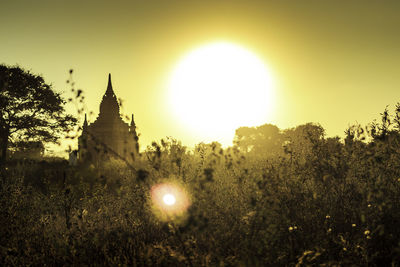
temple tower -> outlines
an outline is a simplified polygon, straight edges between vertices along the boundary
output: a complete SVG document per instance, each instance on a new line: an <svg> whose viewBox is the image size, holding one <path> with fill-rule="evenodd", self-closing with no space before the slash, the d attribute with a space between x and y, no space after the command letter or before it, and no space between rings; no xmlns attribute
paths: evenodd
<svg viewBox="0 0 400 267"><path fill-rule="evenodd" d="M78 157L81 162L86 162L99 163L111 157L123 158L129 162L133 162L138 155L139 151L138 138L136 131L136 126L132 115L132 120L130 125L122 120L120 113L120 107L112 86L111 79L111 74L109 74L107 88L100 104L100 111L96 120L89 125L85 113L85 120L82 129L82 134L79 138L79 148Z"/></svg>

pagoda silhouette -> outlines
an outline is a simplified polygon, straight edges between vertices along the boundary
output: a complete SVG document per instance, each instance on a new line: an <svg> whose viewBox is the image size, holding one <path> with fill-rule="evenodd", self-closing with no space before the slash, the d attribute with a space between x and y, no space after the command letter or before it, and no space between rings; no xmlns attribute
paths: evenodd
<svg viewBox="0 0 400 267"><path fill-rule="evenodd" d="M86 113L82 129L82 133L78 140L78 159L80 163L91 163L98 166L102 162L111 158L123 159L131 163L137 158L139 151L138 136L136 132L136 126L134 120L133 113L130 125L122 120L120 113L120 107L112 86L111 79L111 75L109 73L107 89L102 99L100 106L100 111L98 116L94 122L89 124L87 120Z"/></svg>

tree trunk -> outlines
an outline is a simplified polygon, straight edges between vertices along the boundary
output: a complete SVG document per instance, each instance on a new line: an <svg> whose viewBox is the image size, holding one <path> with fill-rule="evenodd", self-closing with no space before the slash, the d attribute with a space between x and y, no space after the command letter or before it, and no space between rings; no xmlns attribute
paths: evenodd
<svg viewBox="0 0 400 267"><path fill-rule="evenodd" d="M1 151L0 162L0 167L2 167L5 165L6 161L7 152L8 144L9 133L9 129L7 126L2 134L1 132L0 141L0 147Z"/></svg>

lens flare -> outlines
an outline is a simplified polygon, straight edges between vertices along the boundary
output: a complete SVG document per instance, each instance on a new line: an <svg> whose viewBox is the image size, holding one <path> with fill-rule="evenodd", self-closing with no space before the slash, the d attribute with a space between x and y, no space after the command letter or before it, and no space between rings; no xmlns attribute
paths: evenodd
<svg viewBox="0 0 400 267"><path fill-rule="evenodd" d="M188 195L184 189L180 186L176 184L172 183L161 183L154 185L151 189L151 199L155 213L162 219L169 220L179 216L183 215L190 205L190 201Z"/></svg>
<svg viewBox="0 0 400 267"><path fill-rule="evenodd" d="M163 200L166 205L171 206L175 204L176 200L174 196L175 195L170 194L166 194L165 196L164 194Z"/></svg>

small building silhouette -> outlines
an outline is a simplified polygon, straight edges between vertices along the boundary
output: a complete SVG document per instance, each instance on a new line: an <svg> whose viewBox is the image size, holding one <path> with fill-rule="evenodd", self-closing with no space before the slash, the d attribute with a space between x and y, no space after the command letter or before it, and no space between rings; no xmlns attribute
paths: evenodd
<svg viewBox="0 0 400 267"><path fill-rule="evenodd" d="M45 148L42 142L40 141L21 141L15 143L13 148L9 151L13 159L40 159L42 158L44 154Z"/></svg>
<svg viewBox="0 0 400 267"><path fill-rule="evenodd" d="M78 160L82 163L92 163L97 165L103 161L113 157L116 158L124 159L131 163L137 158L139 152L138 137L133 115L130 124L123 121L120 115L120 107L116 96L113 90L111 80L111 75L109 73L107 89L101 101L99 114L97 118L94 122L89 124L87 120L86 113L82 129L82 133L78 140Z"/></svg>

